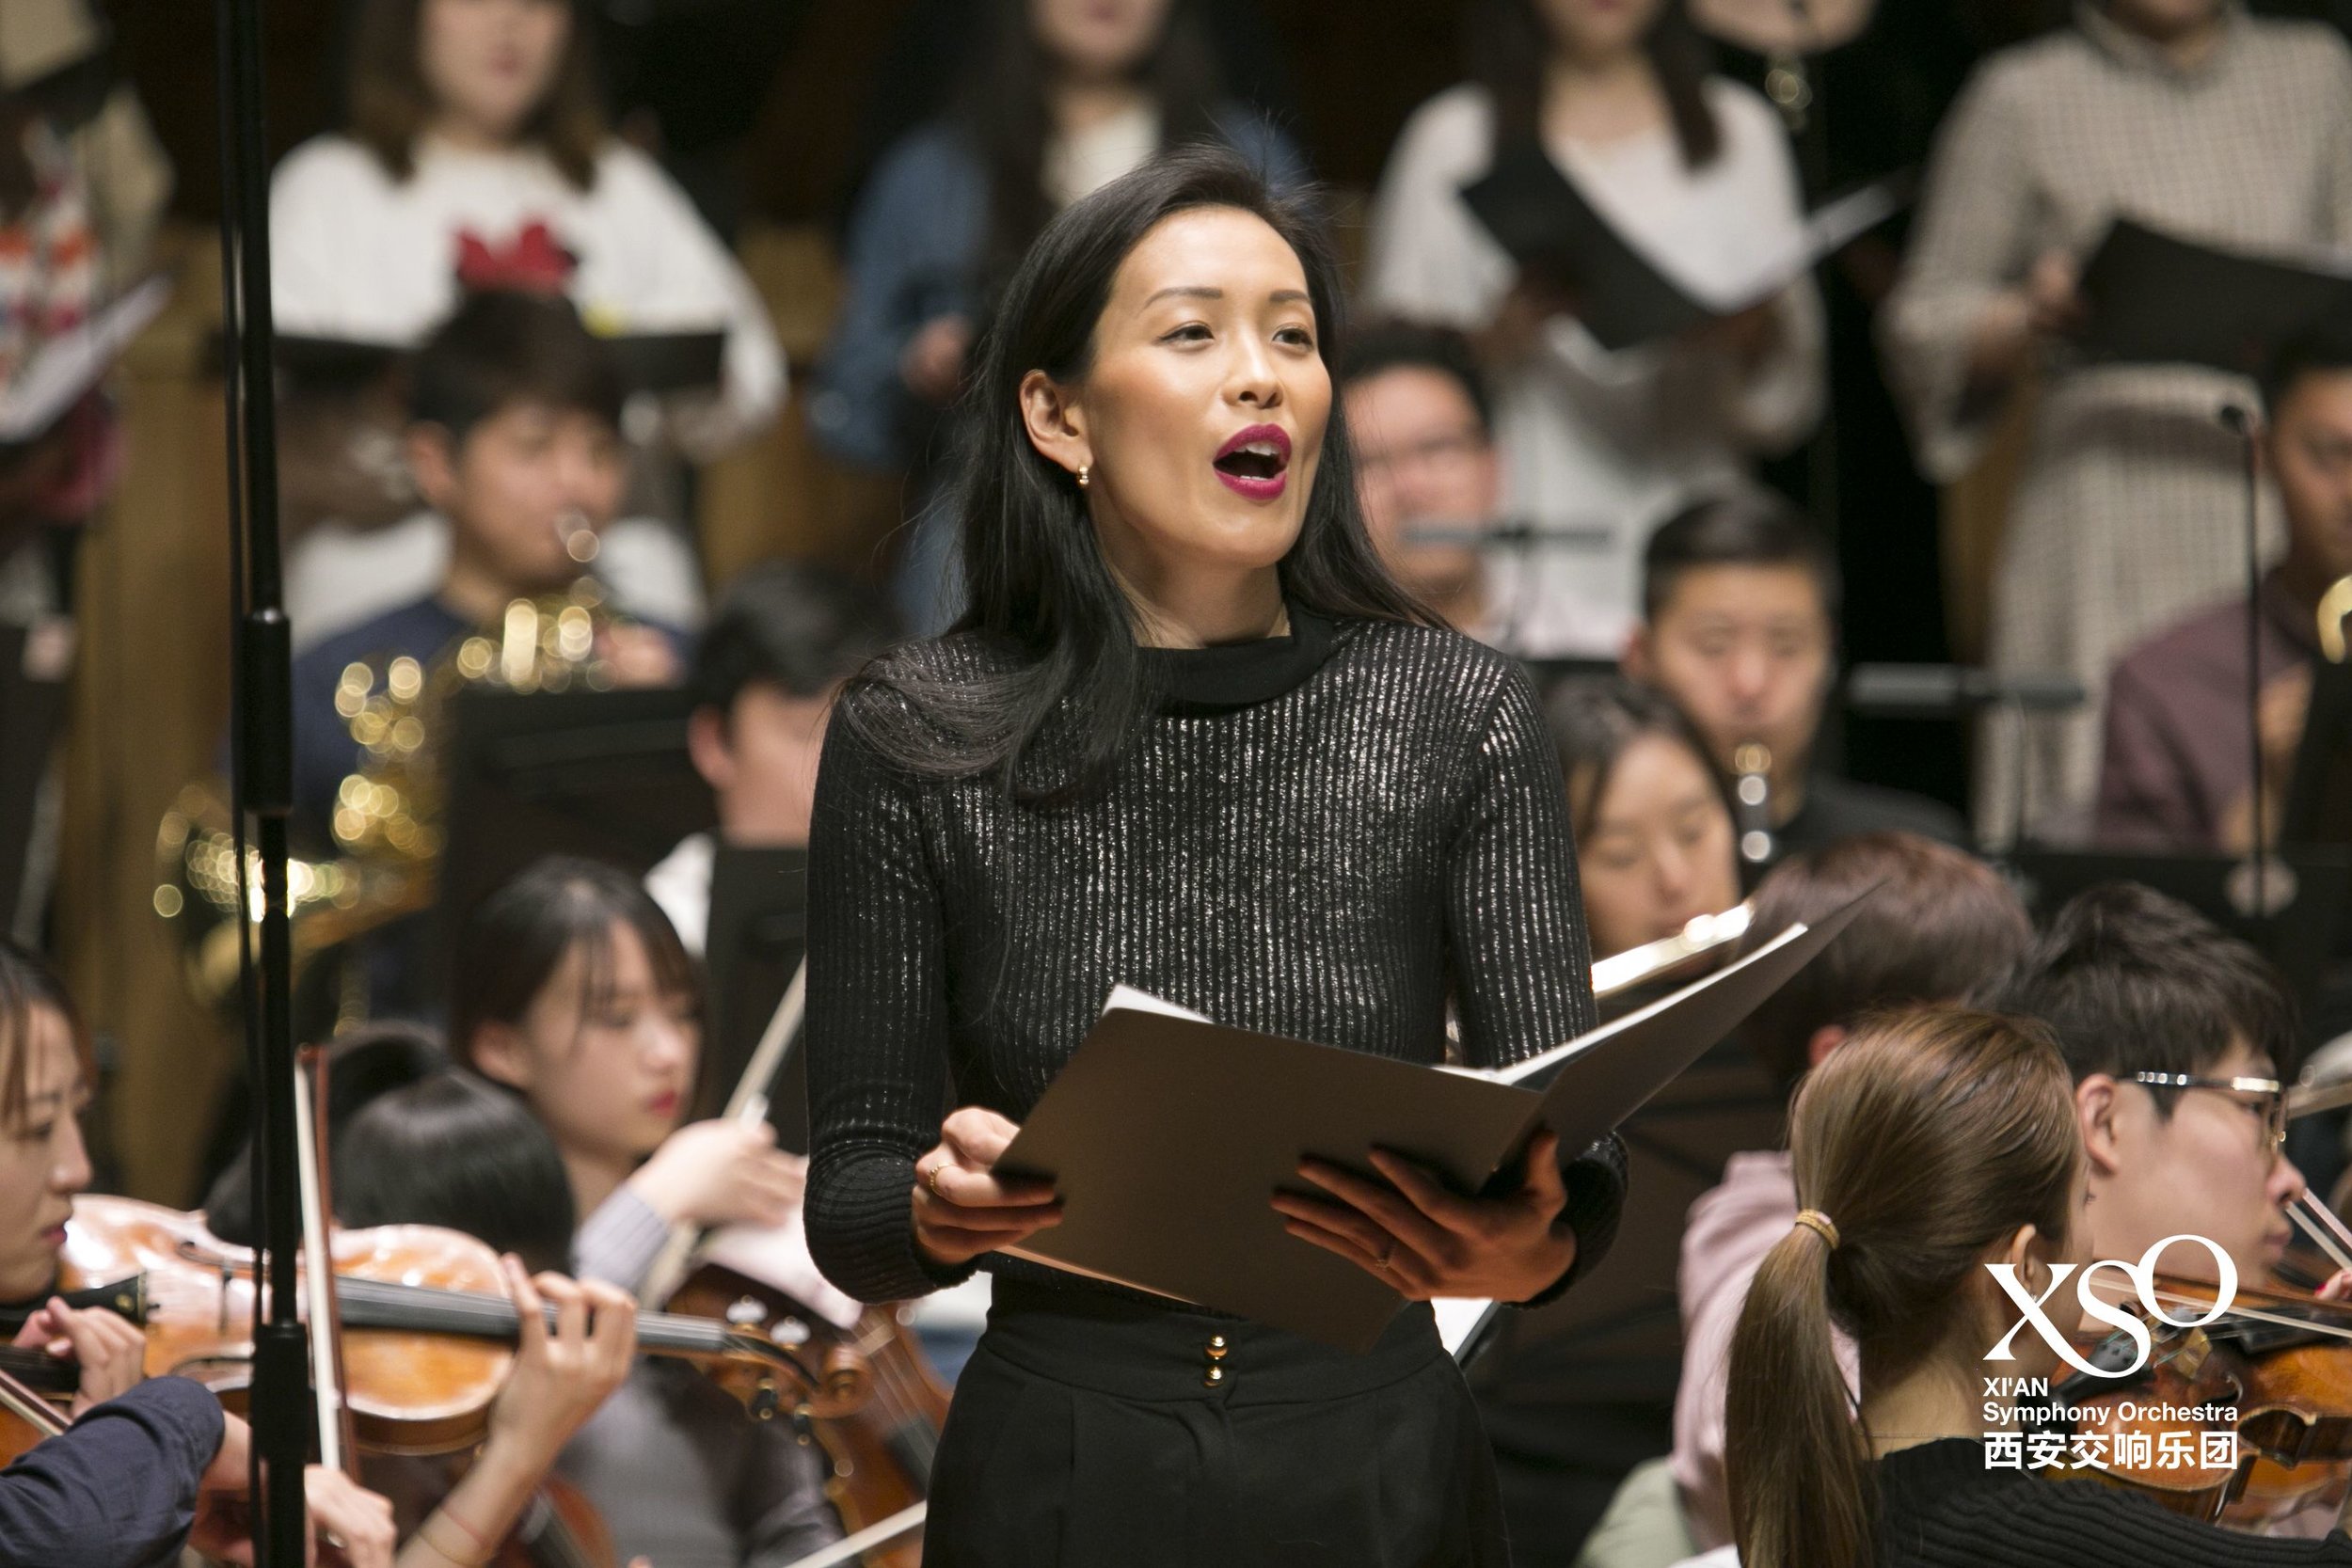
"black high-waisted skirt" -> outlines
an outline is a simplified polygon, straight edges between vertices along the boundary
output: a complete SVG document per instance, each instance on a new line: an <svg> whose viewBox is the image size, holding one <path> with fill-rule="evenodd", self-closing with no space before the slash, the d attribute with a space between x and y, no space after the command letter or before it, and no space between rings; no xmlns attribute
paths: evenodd
<svg viewBox="0 0 2352 1568"><path fill-rule="evenodd" d="M999 1277L986 1333L961 1375L933 1469L925 1568L1503 1568L1508 1559L1490 1451L1469 1392L1423 1306L1409 1307L1367 1354L1351 1355L1279 1330L1079 1289L1057 1289Z"/></svg>

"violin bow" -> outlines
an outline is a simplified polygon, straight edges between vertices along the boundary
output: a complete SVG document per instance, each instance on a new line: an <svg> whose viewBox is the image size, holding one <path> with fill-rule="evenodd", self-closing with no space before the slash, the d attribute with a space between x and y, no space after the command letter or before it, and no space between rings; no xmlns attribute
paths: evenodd
<svg viewBox="0 0 2352 1568"><path fill-rule="evenodd" d="M344 1391L341 1309L331 1247L331 1207L326 1131L317 1111L326 1101L327 1054L314 1045L298 1052L294 1089L297 1169L306 1267L304 1281L305 1304L310 1330L308 1341L318 1429L319 1463L358 1479L358 1451L352 1415Z"/></svg>
<svg viewBox="0 0 2352 1568"><path fill-rule="evenodd" d="M53 1436L67 1430L68 1418L46 1400L9 1371L0 1370L0 1407L42 1433Z"/></svg>
<svg viewBox="0 0 2352 1568"><path fill-rule="evenodd" d="M722 1119L741 1127L753 1126L766 1118L771 1101L771 1091L790 1044L800 1032L805 1010L807 965L803 957L730 1096ZM648 1309L659 1309L682 1285L703 1234L690 1223L674 1226L667 1240L637 1291L639 1303Z"/></svg>
<svg viewBox="0 0 2352 1568"><path fill-rule="evenodd" d="M2307 1189L2285 1207L2288 1216L2339 1271L2352 1269L2352 1229L2323 1202Z"/></svg>

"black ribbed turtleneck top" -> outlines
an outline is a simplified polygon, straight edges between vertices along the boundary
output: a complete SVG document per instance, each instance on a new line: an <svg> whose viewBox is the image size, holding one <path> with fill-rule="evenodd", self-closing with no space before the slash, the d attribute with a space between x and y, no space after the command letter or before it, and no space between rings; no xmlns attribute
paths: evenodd
<svg viewBox="0 0 2352 1568"><path fill-rule="evenodd" d="M918 1296L960 1276L930 1266L913 1244L913 1163L938 1141L950 1073L955 1099L1021 1120L1088 1032L1115 984L1129 983L1228 1024L1423 1063L1443 1060L1450 1003L1469 1064L1503 1065L1554 1046L1595 1023L1589 956L1560 769L1527 674L1512 660L1454 632L1397 623L1327 620L1292 607L1292 636L1146 657L1161 698L1140 724L1106 789L1080 804L1050 809L1017 804L993 778L928 779L891 766L870 741L865 705L903 703L884 686L853 684L830 727L819 769L810 855L807 1040L813 1154L805 1210L814 1256L830 1279L867 1302ZM1623 1195L1624 1154L1612 1138L1568 1165L1580 1275L1605 1251ZM974 675L1002 656L953 636L898 651L935 679ZM1084 1289L1111 1289L1014 1259L990 1258L990 1268ZM1201 1128L1202 1158L1215 1159L1216 1128Z"/></svg>

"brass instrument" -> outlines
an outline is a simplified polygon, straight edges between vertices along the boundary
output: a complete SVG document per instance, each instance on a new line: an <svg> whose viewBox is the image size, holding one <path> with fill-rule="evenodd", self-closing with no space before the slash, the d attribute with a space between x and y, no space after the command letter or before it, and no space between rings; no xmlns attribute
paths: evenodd
<svg viewBox="0 0 2352 1568"><path fill-rule="evenodd" d="M360 750L360 763L339 785L330 826L338 853L332 859L289 860L288 891L296 981L312 959L396 919L429 908L437 894L444 797L437 740L446 728L446 707L457 692L474 685L520 691L610 689L613 674L599 651L600 634L617 622L597 584L584 577L563 593L512 601L496 628L461 639L427 666L405 655L378 665L357 660L341 672L335 706ZM235 852L226 783L215 777L187 786L158 827L155 910L182 931L190 985L200 1000L220 1007L233 1003L239 975ZM247 881L254 922L260 915L259 851L247 844Z"/></svg>
<svg viewBox="0 0 2352 1568"><path fill-rule="evenodd" d="M1745 741L1734 749L1734 805L1739 854L1745 864L1760 867L1772 859L1775 847L1772 814L1771 781L1772 753L1767 746L1758 741Z"/></svg>

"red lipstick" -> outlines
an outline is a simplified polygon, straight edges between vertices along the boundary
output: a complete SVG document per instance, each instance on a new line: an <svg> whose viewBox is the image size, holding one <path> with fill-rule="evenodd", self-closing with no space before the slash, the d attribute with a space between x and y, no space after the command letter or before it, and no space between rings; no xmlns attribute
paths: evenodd
<svg viewBox="0 0 2352 1568"><path fill-rule="evenodd" d="M1246 427L1229 438L1212 460L1219 481L1248 499L1271 501L1283 494L1292 450L1291 437L1279 426L1266 422Z"/></svg>

